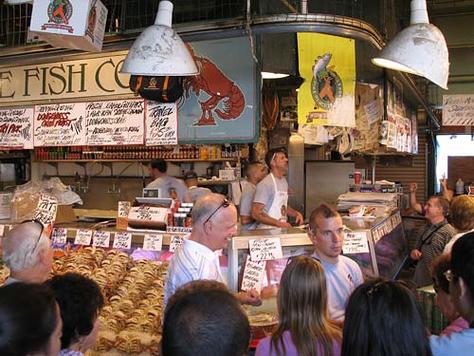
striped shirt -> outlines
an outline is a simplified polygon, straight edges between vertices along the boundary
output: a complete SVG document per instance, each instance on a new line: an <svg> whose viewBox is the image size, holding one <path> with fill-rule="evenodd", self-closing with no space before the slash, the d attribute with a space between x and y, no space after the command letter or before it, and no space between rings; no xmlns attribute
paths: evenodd
<svg viewBox="0 0 474 356"><path fill-rule="evenodd" d="M183 243L182 247L176 252L172 259L168 268L167 277L165 288L165 306L168 300L175 292L178 288L187 283L196 280L214 280L219 282L226 283L221 273L218 254L204 245L192 240L186 239Z"/></svg>

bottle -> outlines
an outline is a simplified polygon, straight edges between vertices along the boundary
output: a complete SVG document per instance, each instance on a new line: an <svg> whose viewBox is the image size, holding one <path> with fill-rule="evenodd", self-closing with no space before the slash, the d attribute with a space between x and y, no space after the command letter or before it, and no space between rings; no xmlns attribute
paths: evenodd
<svg viewBox="0 0 474 356"><path fill-rule="evenodd" d="M464 194L464 183L461 178L459 178L456 183L456 193L457 195L461 195Z"/></svg>

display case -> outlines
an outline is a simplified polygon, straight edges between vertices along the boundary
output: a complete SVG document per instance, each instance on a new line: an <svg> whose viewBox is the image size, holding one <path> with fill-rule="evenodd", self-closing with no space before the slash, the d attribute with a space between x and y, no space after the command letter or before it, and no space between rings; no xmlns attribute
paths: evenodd
<svg viewBox="0 0 474 356"><path fill-rule="evenodd" d="M374 277L395 278L402 267L408 253L408 247L400 215L398 211L387 217L372 219L373 220L343 218L343 222L346 228L346 233L356 232L366 240L368 251L363 248L351 248L351 252L366 251L354 253L345 253L346 256L356 261L360 266L365 277ZM263 284L263 290L278 286L280 278L289 258L299 255L310 255L314 248L305 230L294 228L289 229L271 229L242 232L237 236L233 237L229 245L227 253L228 257L228 285L233 290L239 290L243 272L243 267L249 253L249 241L253 239L263 239L273 237L278 237L282 246L283 258L270 261L267 264ZM349 241L345 241L343 250L347 250Z"/></svg>

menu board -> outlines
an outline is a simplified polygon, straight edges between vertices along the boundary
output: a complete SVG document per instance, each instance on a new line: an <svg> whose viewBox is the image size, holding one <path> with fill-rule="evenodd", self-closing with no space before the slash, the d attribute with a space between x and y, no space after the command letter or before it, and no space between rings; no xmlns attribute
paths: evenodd
<svg viewBox="0 0 474 356"><path fill-rule="evenodd" d="M0 109L0 147L8 148L29 149L33 149L33 124L32 126L34 112L32 107L30 108L22 108Z"/></svg>
<svg viewBox="0 0 474 356"><path fill-rule="evenodd" d="M85 144L84 127L84 115L86 103L69 103L67 104L37 105L34 109L34 145L38 147L45 146L75 146Z"/></svg>
<svg viewBox="0 0 474 356"><path fill-rule="evenodd" d="M134 99L132 100L126 100L91 102L85 104L85 111L84 115L85 121L85 129L86 143L89 145L118 145L143 144L144 130L144 99Z"/></svg>
<svg viewBox="0 0 474 356"><path fill-rule="evenodd" d="M175 103L161 103L153 101L147 101L146 108L145 123L146 127L145 144L149 146L158 145L174 145L178 144L177 104Z"/></svg>

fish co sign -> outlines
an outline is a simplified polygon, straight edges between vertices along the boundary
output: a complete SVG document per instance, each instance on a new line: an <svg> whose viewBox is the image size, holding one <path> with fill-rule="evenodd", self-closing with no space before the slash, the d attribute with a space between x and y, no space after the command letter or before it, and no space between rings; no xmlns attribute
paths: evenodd
<svg viewBox="0 0 474 356"><path fill-rule="evenodd" d="M129 75L120 73L125 54L124 52L116 52L104 57L52 63L0 68L0 105L10 105L17 103L27 102L30 104L35 102L55 100L63 100L69 98L82 98L102 96L112 96L120 94L131 94L129 87Z"/></svg>

